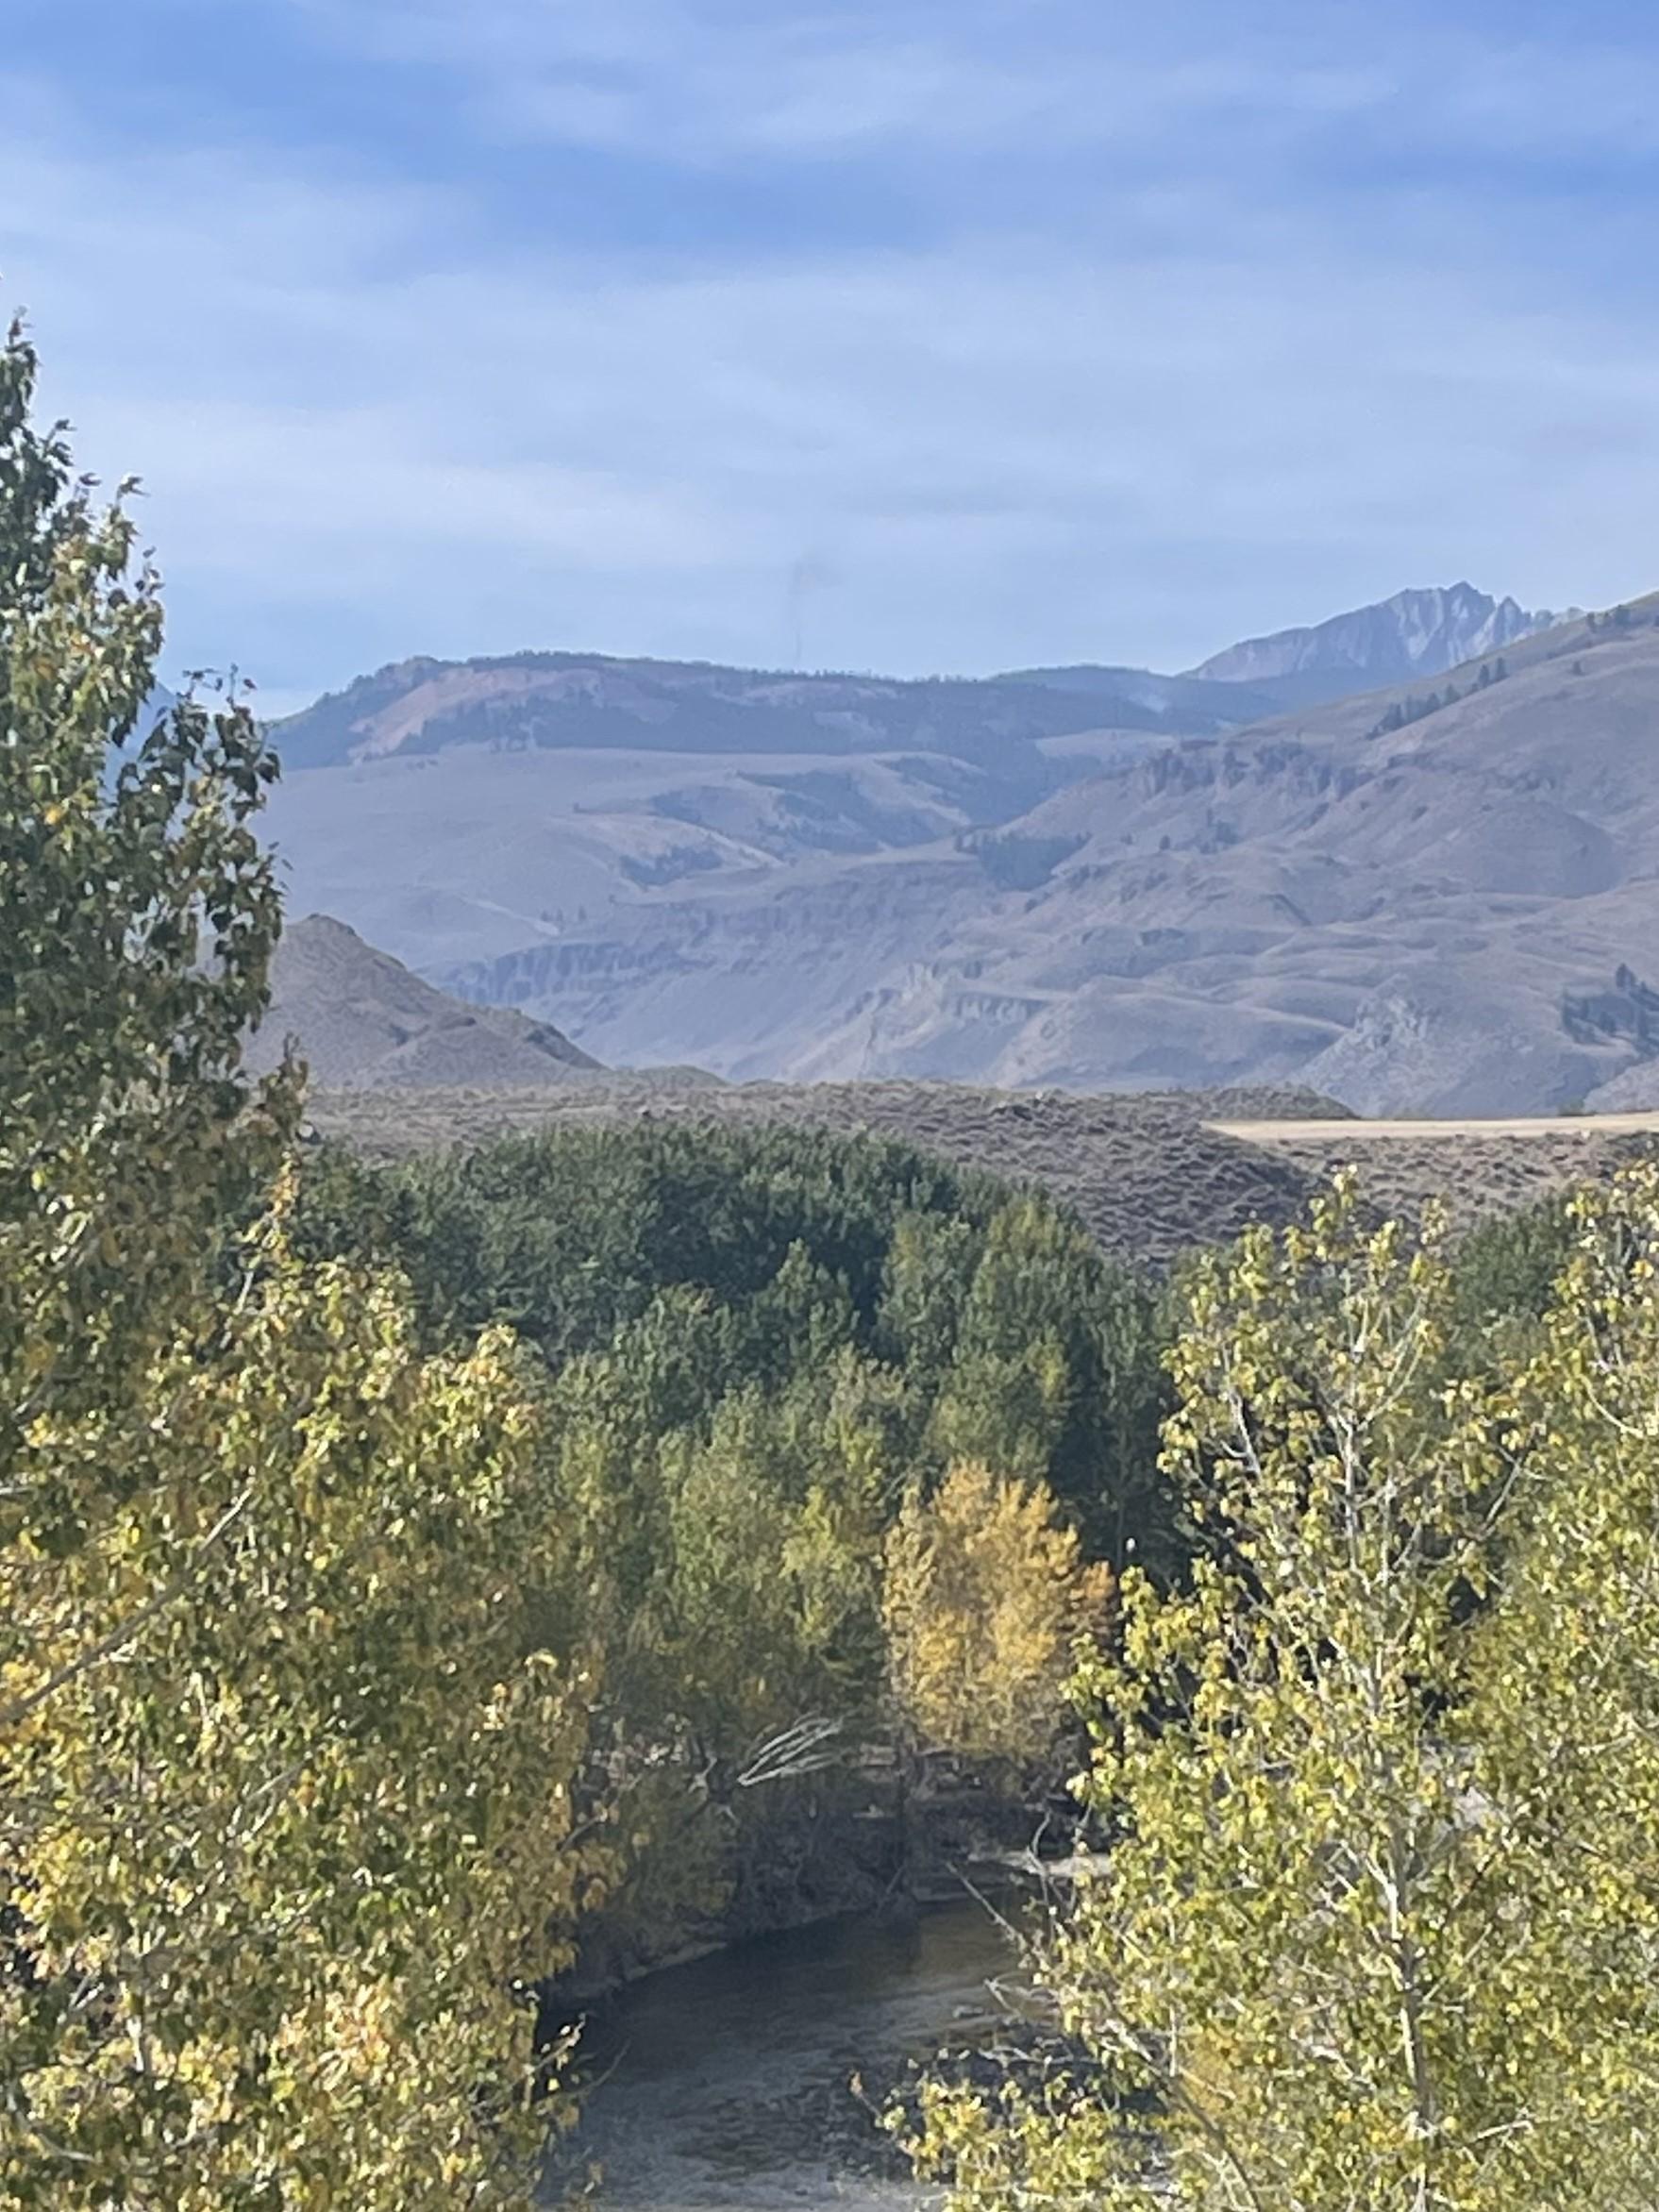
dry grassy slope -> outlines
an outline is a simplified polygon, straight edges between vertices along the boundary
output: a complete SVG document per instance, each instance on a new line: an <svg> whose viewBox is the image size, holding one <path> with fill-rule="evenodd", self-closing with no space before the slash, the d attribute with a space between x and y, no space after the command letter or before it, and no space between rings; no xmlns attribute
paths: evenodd
<svg viewBox="0 0 1659 2212"><path fill-rule="evenodd" d="M1516 1207L1565 1183L1607 1173L1642 1142L1564 1130L1559 1143L1436 1138L1382 1148L1364 1143L1364 1128L1335 1119L1287 1143L1240 1140L1211 1125L1215 1119L1296 1119L1335 1109L1299 1090L1127 1097L1005 1094L933 1082L716 1086L690 1092L635 1078L591 1082L553 1093L463 1091L318 1095L313 1109L319 1129L379 1158L470 1144L511 1130L650 1119L787 1124L895 1134L950 1159L1047 1188L1074 1208L1107 1249L1134 1263L1164 1268L1184 1252L1231 1239L1254 1220L1282 1224L1299 1215L1312 1191L1344 1162L1353 1161L1377 1209L1415 1215L1430 1197L1448 1197L1461 1225Z"/></svg>
<svg viewBox="0 0 1659 2212"><path fill-rule="evenodd" d="M689 755L666 751L503 751L460 746L440 754L287 774L267 803L266 830L283 856L292 908L339 913L398 958L444 984L471 964L511 960L518 971L531 955L590 954L588 968L608 969L638 944L647 948L640 976L672 972L676 948L717 927L728 903L744 914L763 914L774 901L842 875L856 892L865 858L902 868L912 852L952 858L950 840L972 821L1024 811L1050 783L1047 755L1032 749L1030 779L1017 794L1007 777L936 758ZM688 1005L679 1024L629 1047L630 1061L679 1057L689 1040L715 1035ZM637 1038L656 1017L643 1006L630 1016ZM727 991L717 1008L721 1023L733 1012ZM977 866L963 871L983 897ZM1093 773L1089 759L1064 772Z"/></svg>
<svg viewBox="0 0 1659 2212"><path fill-rule="evenodd" d="M1252 1220L1288 1221L1303 1204L1309 1181L1302 1168L1265 1148L1242 1145L1204 1127L1202 1100L1011 1095L939 1083L882 1082L798 1086L753 1084L682 1091L624 1079L547 1095L471 1090L416 1095L321 1093L312 1105L318 1129L378 1158L476 1142L509 1131L642 1119L806 1126L901 1137L946 1158L1052 1190L1073 1206L1108 1250L1162 1266L1184 1250L1229 1238ZM1220 1103L1253 1112L1272 1112L1272 1094L1244 1094ZM1308 1112L1307 1095L1290 1093L1280 1102L1292 1111Z"/></svg>
<svg viewBox="0 0 1659 2212"><path fill-rule="evenodd" d="M1271 1122L1217 1117L1218 1131L1253 1147L1263 1147L1319 1181L1344 1167L1354 1170L1372 1206L1381 1214L1416 1219L1430 1198L1442 1202L1458 1227L1523 1208L1555 1192L1604 1179L1626 1163L1659 1152L1659 1114L1633 1114L1510 1122L1306 1122L1279 1115Z"/></svg>
<svg viewBox="0 0 1659 2212"><path fill-rule="evenodd" d="M1616 982L1621 966L1649 977L1659 912L1659 599L1615 626L1573 625L1505 646L1506 677L1478 690L1480 663L1452 673L1460 700L1388 734L1372 734L1403 688L1278 718L1221 739L1165 744L1143 732L1045 737L1024 724L1031 687L897 685L546 661L461 672L424 662L371 679L299 725L317 748L488 734L494 724L449 714L452 688L483 682L488 705L559 716L556 748L510 751L477 743L291 778L270 817L303 900L343 913L444 988L551 1022L612 1065L689 1060L737 1079L944 1078L989 1086L1119 1090L1301 1080L1367 1113L1547 1111L1574 1098L1624 1103L1655 1095L1659 1014ZM751 744L846 750L701 752L736 716ZM975 758L888 752L903 727L912 742L960 742ZM1053 792L1053 775L1091 777Z"/></svg>
<svg viewBox="0 0 1659 2212"><path fill-rule="evenodd" d="M597 1072L598 1064L556 1030L511 1012L478 1008L449 997L328 916L312 914L286 929L272 966L272 1005L248 1048L249 1065L258 1072L275 1065L292 1036L317 1081L364 1088L389 1084L410 1088L460 1082L528 1086L568 1083Z"/></svg>
<svg viewBox="0 0 1659 2212"><path fill-rule="evenodd" d="M455 662L421 658L386 667L276 725L274 735L286 762L297 768L431 751L444 745L504 743L556 748L653 747L684 753L846 754L917 749L996 764L1014 746L1110 722L1124 729L1213 729L1238 716L1215 717L1226 692L1188 684L1177 703L1144 704L1131 671L1120 690L1084 695L1017 678L903 679L845 674L781 672L568 653L528 653Z"/></svg>
<svg viewBox="0 0 1659 2212"><path fill-rule="evenodd" d="M1659 892L1659 599L1633 608L1628 628L1572 625L1507 648L1508 677L1478 690L1479 665L1453 675L1463 697L1388 734L1373 735L1397 690L1257 726L1225 740L1177 746L1052 798L999 834L1005 869L1025 857L1038 880L982 908L944 959L885 998L877 1017L814 1039L812 1071L828 1073L855 1047L875 1066L924 1065L971 1025L990 1047L972 1072L1001 1083L1300 1079L1366 1112L1473 1113L1549 1109L1617 1080L1639 1058L1623 1008L1603 1003L1604 1031L1570 1032L1562 1016L1568 999L1614 999L1617 970L1653 966Z"/></svg>

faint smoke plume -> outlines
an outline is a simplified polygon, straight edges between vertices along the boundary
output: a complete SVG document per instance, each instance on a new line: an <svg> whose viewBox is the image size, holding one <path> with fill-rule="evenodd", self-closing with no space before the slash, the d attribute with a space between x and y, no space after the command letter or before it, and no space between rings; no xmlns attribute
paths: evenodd
<svg viewBox="0 0 1659 2212"><path fill-rule="evenodd" d="M798 557L789 569L787 590L787 612L792 668L799 670L804 664L808 608L812 596L839 585L844 579L835 565L822 552L809 551Z"/></svg>

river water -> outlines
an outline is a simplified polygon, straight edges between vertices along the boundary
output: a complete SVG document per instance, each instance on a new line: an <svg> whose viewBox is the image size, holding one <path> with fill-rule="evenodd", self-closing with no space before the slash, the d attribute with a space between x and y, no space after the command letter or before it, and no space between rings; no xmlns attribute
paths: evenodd
<svg viewBox="0 0 1659 2212"><path fill-rule="evenodd" d="M584 2045L595 2080L575 2148L549 2188L590 2160L601 2170L597 2212L703 2212L713 2206L739 2212L899 2212L923 2194L898 2172L873 2120L847 2086L856 2073L880 2096L913 2059L929 2059L942 2045L987 2042L1002 2014L991 1986L1014 1969L1014 1948L984 1906L966 1901L929 1910L907 1924L846 1920L744 1944L637 1983L593 2019Z"/></svg>

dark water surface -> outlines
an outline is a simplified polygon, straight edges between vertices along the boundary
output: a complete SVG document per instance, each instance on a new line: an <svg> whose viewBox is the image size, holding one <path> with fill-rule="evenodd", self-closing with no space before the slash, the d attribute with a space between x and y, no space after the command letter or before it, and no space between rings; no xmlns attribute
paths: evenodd
<svg viewBox="0 0 1659 2212"><path fill-rule="evenodd" d="M751 1942L645 1980L612 2002L591 2022L585 2047L600 2083L592 2092L574 2155L604 2170L597 2204L620 2212L784 2211L893 2212L921 2201L921 2191L892 2170L890 2152L847 2086L860 2073L879 2096L911 2059L930 2057L943 2044L990 2040L1000 2011L987 1985L1014 1969L1013 1949L984 1906L966 1901L929 1911L906 1925L848 1920Z"/></svg>

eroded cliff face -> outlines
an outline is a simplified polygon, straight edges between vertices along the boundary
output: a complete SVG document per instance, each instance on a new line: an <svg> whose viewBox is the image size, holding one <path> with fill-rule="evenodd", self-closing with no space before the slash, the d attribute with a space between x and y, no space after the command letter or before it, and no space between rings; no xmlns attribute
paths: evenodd
<svg viewBox="0 0 1659 2212"><path fill-rule="evenodd" d="M1608 990L1621 964L1643 973L1659 916L1659 601L1609 619L1526 636L1426 694L1384 690L1212 737L1097 731L1083 752L1014 739L1007 762L910 753L714 759L660 751L448 750L290 778L272 813L302 897L351 920L451 993L548 1023L612 1066L686 1062L732 1078L945 1077L998 1085L1122 1089L1305 1080L1370 1111L1546 1112L1600 1090L1655 1055L1640 1026L1587 1023L1570 1011ZM1524 617L1453 607L1458 637L1496 642Z"/></svg>

